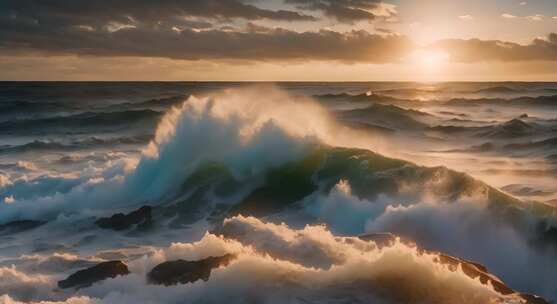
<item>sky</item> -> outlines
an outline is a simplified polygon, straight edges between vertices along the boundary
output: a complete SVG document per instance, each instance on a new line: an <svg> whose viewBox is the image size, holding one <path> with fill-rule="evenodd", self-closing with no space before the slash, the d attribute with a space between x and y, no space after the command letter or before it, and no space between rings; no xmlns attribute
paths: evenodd
<svg viewBox="0 0 557 304"><path fill-rule="evenodd" d="M557 81L557 0L325 0L71 0L0 0L0 80L94 80L279 81Z"/></svg>

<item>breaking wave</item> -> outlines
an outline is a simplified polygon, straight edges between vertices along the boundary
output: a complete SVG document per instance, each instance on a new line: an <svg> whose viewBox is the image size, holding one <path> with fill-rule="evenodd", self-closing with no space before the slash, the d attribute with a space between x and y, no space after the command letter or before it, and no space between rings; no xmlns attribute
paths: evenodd
<svg viewBox="0 0 557 304"><path fill-rule="evenodd" d="M0 224L21 220L49 221L44 231L76 224L81 238L100 233L91 219L146 204L154 207L153 220L160 225L155 233L171 234L173 228L209 230L198 242L175 243L167 248L146 243L133 248L142 251L135 255L125 255L126 237L141 235L141 231L123 235L102 233L104 242L117 245L113 250L120 254L131 269L131 275L107 280L76 293L55 291L55 283L71 273L67 271L41 272L32 277L19 260L16 266L0 265L0 290L8 290L0 300L4 303L47 300L74 303L181 302L184 298L212 303L223 301L281 303L331 302L339 303L375 300L380 303L520 303L524 300L516 293L501 294L491 286L439 262L439 253L426 252L399 240L385 247L353 237L360 234L391 232L417 242L419 246L482 262L513 289L557 299L557 287L552 279L556 256L551 234L555 220L555 208L539 203L521 201L468 176L442 167L429 168L386 157L362 148L362 139L333 122L327 111L311 100L293 97L272 88L225 90L205 98L192 97L160 118L154 137L138 159L119 160L103 170L93 170L75 178L44 176L33 180L0 178L0 194L5 201L0 206ZM146 285L144 275L158 263L179 259L197 260L229 253L237 257L229 266L216 268L208 281L168 287ZM75 246L81 265L96 261ZM165 238L147 234L150 243ZM367 148L373 148L374 142L366 138ZM84 243L95 244L94 236ZM273 223L286 221L290 226Z"/></svg>
<svg viewBox="0 0 557 304"><path fill-rule="evenodd" d="M280 165L300 157L307 151L308 144L319 142L319 136L326 133L328 121L326 111L308 101L294 101L277 91L262 93L258 90L251 91L229 91L210 98L191 98L181 106L171 109L161 120L153 141L146 148L140 160L125 166L108 170L86 180L63 194L58 193L41 196L41 193L33 193L33 200L21 199L15 194L16 204L2 205L0 209L0 220L7 221L23 217L38 218L55 216L62 211L114 208L136 204L147 201L158 202L169 194L173 194L177 189L199 165L211 161L224 162L237 178L246 179L260 177L266 168Z"/></svg>

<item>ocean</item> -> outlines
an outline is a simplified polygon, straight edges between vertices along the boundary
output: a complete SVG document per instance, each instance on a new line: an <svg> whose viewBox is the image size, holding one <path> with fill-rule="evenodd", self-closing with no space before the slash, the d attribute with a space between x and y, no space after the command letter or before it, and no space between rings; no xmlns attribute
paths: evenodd
<svg viewBox="0 0 557 304"><path fill-rule="evenodd" d="M161 82L0 82L0 297L0 303L63 301L74 303L180 303L185 297L196 303L522 303L531 294L557 301L557 122L557 83L417 83L389 82L295 83ZM210 277L164 286L153 283L152 268L166 261L186 260L193 261L227 254L235 258L209 270ZM76 290L57 283L78 270L112 260L123 261L130 272L98 283L85 282ZM468 272L465 264L492 277L489 284ZM461 267L439 263L445 255L460 259ZM391 236L390 245L380 245L379 237Z"/></svg>

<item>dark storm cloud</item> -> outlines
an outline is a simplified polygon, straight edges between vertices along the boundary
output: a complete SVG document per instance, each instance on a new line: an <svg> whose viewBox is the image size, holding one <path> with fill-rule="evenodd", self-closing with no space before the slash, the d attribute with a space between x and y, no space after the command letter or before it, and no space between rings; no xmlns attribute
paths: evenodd
<svg viewBox="0 0 557 304"><path fill-rule="evenodd" d="M515 43L493 40L485 40L473 39L469 40L451 39L439 41L432 46L441 49L449 53L453 61L464 62L499 61L503 61L507 62L514 61L531 61L535 60L546 61L557 61L557 34L551 33L544 39L536 39L527 45L523 45Z"/></svg>
<svg viewBox="0 0 557 304"><path fill-rule="evenodd" d="M282 29L266 28L252 25L243 31L215 30L198 30L186 29L179 31L166 28L140 27L123 29L113 32L84 30L76 28L69 28L57 33L42 32L38 35L23 35L16 33L7 36L0 43L0 48L22 51L37 51L48 54L68 54L106 56L127 56L158 57L193 60L204 59L278 60L330 60L352 62L392 62L397 60L412 47L410 41L405 37L393 35L377 35L362 31L354 31L345 33L323 30L316 32L298 32Z"/></svg>
<svg viewBox="0 0 557 304"><path fill-rule="evenodd" d="M335 18L340 21L345 22L350 22L366 20L374 20L377 16L372 12L376 9L383 3L379 0L285 0L286 3L298 5L302 9L323 11L322 12L327 16Z"/></svg>
<svg viewBox="0 0 557 304"><path fill-rule="evenodd" d="M314 18L297 12L282 10L275 11L260 8L238 0L219 0L191 1L166 0L162 1L128 0L67 1L63 0L19 0L0 2L0 52L6 54L22 54L28 52L50 55L136 56L194 60L201 59L286 60L334 60L352 62L390 62L398 60L411 44L406 37L395 35L377 35L362 31L343 33L325 30L314 32L299 32L282 29L264 27L248 22L246 26L228 26L222 19L239 18L246 20L268 19L281 20L308 20Z"/></svg>
<svg viewBox="0 0 557 304"><path fill-rule="evenodd" d="M273 10L263 9L251 4L245 3L240 0L156 0L64 0L8 0L0 2L0 10L10 17L27 19L48 25L89 24L94 25L110 21L123 22L128 22L132 19L141 22L154 23L163 22L185 16L192 16L216 19L241 18L250 20L267 19L289 21L310 21L316 19L311 16L302 14L298 12L286 10Z"/></svg>

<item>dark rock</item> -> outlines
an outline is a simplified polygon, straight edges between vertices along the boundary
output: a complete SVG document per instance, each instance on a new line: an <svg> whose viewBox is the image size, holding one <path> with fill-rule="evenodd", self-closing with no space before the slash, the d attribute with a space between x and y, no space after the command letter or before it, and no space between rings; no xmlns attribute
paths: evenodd
<svg viewBox="0 0 557 304"><path fill-rule="evenodd" d="M78 289L90 286L95 283L109 278L114 278L121 275L126 275L130 273L128 269L127 265L120 261L111 261L107 262L104 262L83 270L78 271L70 276L66 279L58 282L58 287L63 289L72 288L74 287Z"/></svg>
<svg viewBox="0 0 557 304"><path fill-rule="evenodd" d="M527 304L551 304L551 303L544 299L538 296L529 294L521 294L520 296L525 300Z"/></svg>
<svg viewBox="0 0 557 304"><path fill-rule="evenodd" d="M0 225L0 235L4 235L16 233L34 229L47 223L43 221L25 220L17 220L19 221L14 221L4 224Z"/></svg>
<svg viewBox="0 0 557 304"><path fill-rule="evenodd" d="M121 230L129 229L132 225L140 225L143 227L149 226L152 222L152 208L149 206L144 206L139 209L128 214L118 213L108 218L102 218L98 219L95 223L99 227L104 229Z"/></svg>
<svg viewBox="0 0 557 304"><path fill-rule="evenodd" d="M488 283L492 285L495 291L503 295L507 295L517 293L509 287L498 278L490 273L486 267L480 264L443 254L438 253L439 257L439 262L442 264L449 265L454 271L460 265L464 273L468 276L475 279L479 279L482 284L487 285Z"/></svg>
<svg viewBox="0 0 557 304"><path fill-rule="evenodd" d="M183 260L169 261L159 264L148 273L148 282L152 284L169 286L171 285L191 283L200 280L206 281L209 279L212 269L227 265L236 257L231 254L227 254L220 257L209 257L205 259L197 261L187 261Z"/></svg>

